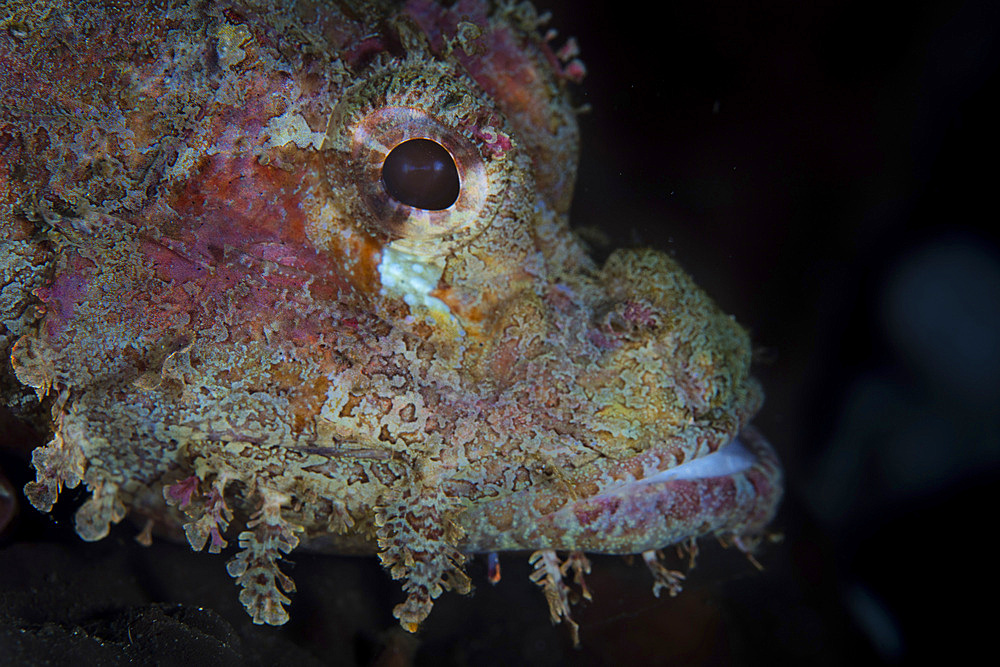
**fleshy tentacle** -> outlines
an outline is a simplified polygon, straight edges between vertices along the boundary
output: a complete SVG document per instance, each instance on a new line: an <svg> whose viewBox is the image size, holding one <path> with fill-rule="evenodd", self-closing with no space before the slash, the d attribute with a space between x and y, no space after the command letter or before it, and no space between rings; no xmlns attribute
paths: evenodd
<svg viewBox="0 0 1000 667"><path fill-rule="evenodd" d="M283 625L289 617L285 607L291 601L284 593L295 592L294 581L279 569L278 562L284 554L290 553L299 543L298 533L302 532L303 528L284 519L280 508L290 500L285 494L265 488L259 488L260 508L246 525L249 529L239 534L239 545L242 550L227 565L227 570L242 588L239 599L252 617L254 624Z"/></svg>
<svg viewBox="0 0 1000 667"><path fill-rule="evenodd" d="M377 537L381 562L394 579L404 579L403 590L408 595L405 601L394 608L393 613L407 631L414 632L430 612L434 600L445 590L452 590L465 594L471 592L471 582L463 567L467 557L456 546L465 533L452 517L458 502L439 493L429 493L425 495L409 496L383 507L376 515Z"/></svg>

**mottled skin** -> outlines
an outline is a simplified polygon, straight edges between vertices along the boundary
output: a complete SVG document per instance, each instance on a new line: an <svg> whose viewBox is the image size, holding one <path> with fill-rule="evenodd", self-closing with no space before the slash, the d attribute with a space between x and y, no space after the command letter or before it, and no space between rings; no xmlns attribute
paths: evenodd
<svg viewBox="0 0 1000 667"><path fill-rule="evenodd" d="M567 220L578 146L576 121L566 88L584 72L569 46L555 55L531 6L463 0L446 10L430 2L198 2L115 8L109 3L24 3L14 0L0 10L0 338L13 364L0 384L8 406L52 430L51 441L32 455L37 477L24 492L37 509L50 510L62 488L84 484L92 494L76 513L77 533L97 541L129 513L167 530L181 525L192 547L218 552L236 535L240 550L228 565L256 622L282 624L292 584L277 561L301 543L342 552L377 554L408 595L394 613L412 631L443 589L470 590L463 564L471 552L532 549L555 618L568 612L562 574L587 568L581 552L645 553L660 586L676 586L676 577L657 563L653 550L711 532L748 548L772 517L781 492L780 469L768 445L748 425L763 397L750 372L748 334L704 295L666 254L648 250L617 251L597 267L571 232ZM381 161L393 146L413 136L434 139L452 153L462 181L455 205L430 213L391 199L380 181ZM718 450L740 432L756 463L737 474L647 483L633 482ZM426 290L385 277L397 266L431 277ZM553 549L573 552L561 568Z"/></svg>

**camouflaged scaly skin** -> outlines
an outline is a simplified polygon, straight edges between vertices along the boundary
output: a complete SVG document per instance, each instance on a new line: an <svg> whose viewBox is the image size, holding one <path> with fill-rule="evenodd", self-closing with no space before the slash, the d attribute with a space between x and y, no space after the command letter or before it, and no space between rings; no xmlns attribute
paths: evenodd
<svg viewBox="0 0 1000 667"><path fill-rule="evenodd" d="M76 514L76 530L85 540L98 540L128 514L182 529L193 548L218 552L234 541L238 550L228 567L255 622L283 624L292 584L278 561L301 544L348 553L376 553L408 596L394 611L404 626L415 630L443 589L471 590L463 565L474 552L531 549L555 619L568 613L562 574L586 569L582 552L645 553L660 587L677 582L652 556L661 547L712 532L747 548L774 514L781 490L780 469L769 447L748 425L763 396L749 375L750 347L747 333L698 289L669 256L652 250L617 251L597 267L569 230L567 217L578 150L577 126L566 88L584 72L571 42L558 49L540 31L542 21L531 5L462 0L446 9L431 2L316 2L26 3L0 4L0 338L13 364L0 385L9 407L43 416L52 440L32 454L37 477L24 491L35 508L51 510L62 488L84 484L91 494ZM454 156L463 186L456 204L441 212L415 210L389 197L380 181L380 162L394 145L413 136L436 140ZM720 449L740 433L757 462L738 474L660 482L636 482ZM562 565L554 550L572 552Z"/></svg>

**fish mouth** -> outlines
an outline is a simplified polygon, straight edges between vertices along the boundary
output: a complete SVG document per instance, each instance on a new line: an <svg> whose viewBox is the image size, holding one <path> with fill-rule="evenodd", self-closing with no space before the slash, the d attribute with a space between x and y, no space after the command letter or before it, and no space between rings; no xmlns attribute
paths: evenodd
<svg viewBox="0 0 1000 667"><path fill-rule="evenodd" d="M726 443L708 454L691 459L679 465L614 485L589 498L587 502L601 502L608 499L642 496L657 498L667 497L673 494L688 495L695 491L702 507L709 503L720 491L732 487L737 489L736 497L718 501L716 519L726 514L747 514L748 519L764 509L769 521L781 493L781 468L774 450L764 436L753 426L748 424Z"/></svg>
<svg viewBox="0 0 1000 667"><path fill-rule="evenodd" d="M553 511L538 511L545 503L541 494L529 492L516 495L489 507L482 507L462 518L469 536L470 551L537 549L561 549L614 554L638 553L713 533L723 538L749 536L761 533L774 516L782 494L782 474L775 451L755 427L746 424L738 434L713 452L670 468L608 486L593 495L563 504ZM500 526L495 516L509 517Z"/></svg>

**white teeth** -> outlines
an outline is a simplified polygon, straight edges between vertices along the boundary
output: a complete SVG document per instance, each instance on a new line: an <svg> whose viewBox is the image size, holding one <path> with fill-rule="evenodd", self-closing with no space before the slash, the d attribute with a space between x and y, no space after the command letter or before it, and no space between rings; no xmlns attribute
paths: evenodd
<svg viewBox="0 0 1000 667"><path fill-rule="evenodd" d="M634 483L646 484L674 480L700 479L731 475L744 471L753 466L756 461L756 457L737 437L716 451L706 456L689 461L679 466L659 472L651 476L638 480Z"/></svg>

